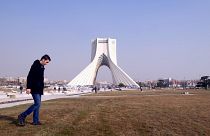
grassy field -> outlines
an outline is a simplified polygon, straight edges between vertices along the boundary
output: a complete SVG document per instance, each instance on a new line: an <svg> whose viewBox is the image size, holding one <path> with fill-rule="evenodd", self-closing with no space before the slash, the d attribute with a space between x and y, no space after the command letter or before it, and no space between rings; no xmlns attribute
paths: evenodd
<svg viewBox="0 0 210 136"><path fill-rule="evenodd" d="M41 108L40 117L43 124L42 126L37 126L29 125L32 119L32 115L27 118L27 125L24 127L20 127L16 125L17 123L16 119L18 114L25 109L30 105L22 105L10 108L0 109L0 135L5 136L39 136L41 135L46 136L90 136L126 136L169 135L176 136L181 135L185 136L204 135L210 135L210 91L199 90L187 90L191 94L189 95L185 95L181 94L186 90L157 90L155 91L147 91L143 92L137 91L129 91L107 92L84 96L78 98L60 99L43 102Z"/></svg>

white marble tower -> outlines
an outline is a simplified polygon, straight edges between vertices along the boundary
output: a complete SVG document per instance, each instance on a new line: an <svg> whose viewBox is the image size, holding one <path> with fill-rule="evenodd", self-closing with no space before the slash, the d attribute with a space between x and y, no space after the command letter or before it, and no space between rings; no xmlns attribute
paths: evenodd
<svg viewBox="0 0 210 136"><path fill-rule="evenodd" d="M119 85L119 83L122 83L127 86L139 87L139 85L134 81L117 65L116 46L116 39L104 38L95 38L97 39L92 42L92 44L91 63L82 71L69 83L68 82L68 86L80 86L93 85L95 84L96 76L97 78L98 69L103 65L107 66L111 71L113 82L115 85Z"/></svg>

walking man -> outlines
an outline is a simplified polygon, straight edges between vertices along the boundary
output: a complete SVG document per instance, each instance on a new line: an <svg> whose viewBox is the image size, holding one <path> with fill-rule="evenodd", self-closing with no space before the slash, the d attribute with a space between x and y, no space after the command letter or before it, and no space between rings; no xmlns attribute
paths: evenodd
<svg viewBox="0 0 210 136"><path fill-rule="evenodd" d="M18 124L21 126L25 126L25 118L30 114L33 112L33 120L32 125L41 125L40 121L39 120L39 113L41 102L41 95L43 95L44 83L44 66L48 64L51 60L51 59L48 55L44 55L40 60L35 60L31 67L27 77L27 84L26 93L29 94L31 93L34 101L34 104L32 105L25 111L19 115L18 116Z"/></svg>

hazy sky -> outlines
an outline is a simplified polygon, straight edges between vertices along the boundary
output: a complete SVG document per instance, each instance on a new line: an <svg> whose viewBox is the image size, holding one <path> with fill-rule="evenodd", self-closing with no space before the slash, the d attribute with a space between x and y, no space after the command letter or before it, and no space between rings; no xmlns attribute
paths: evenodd
<svg viewBox="0 0 210 136"><path fill-rule="evenodd" d="M177 79L198 79L203 75L210 75L210 0L0 0L0 76L27 76L30 67L34 60L39 58L45 54L49 54L53 61L45 68L45 76L51 80L71 80L82 70L89 64L91 53L91 40L97 37L108 37L117 39L117 54L119 66L129 75L135 80L143 81L167 77L171 77ZM102 81L111 79L111 74L107 67L100 67L97 79Z"/></svg>

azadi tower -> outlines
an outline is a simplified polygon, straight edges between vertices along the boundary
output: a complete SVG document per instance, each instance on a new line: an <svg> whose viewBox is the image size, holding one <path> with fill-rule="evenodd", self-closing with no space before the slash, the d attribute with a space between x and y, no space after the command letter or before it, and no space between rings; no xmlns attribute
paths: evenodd
<svg viewBox="0 0 210 136"><path fill-rule="evenodd" d="M127 86L138 87L140 86L133 80L117 65L116 46L116 39L104 38L96 38L92 43L91 63L82 71L70 82L69 81L68 86L76 87L77 86L83 86L94 85L96 80L97 74L100 67L104 65L108 67L111 71L113 82L116 85L120 85L118 84L122 83Z"/></svg>

